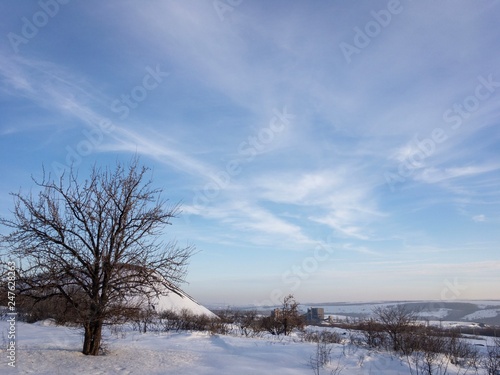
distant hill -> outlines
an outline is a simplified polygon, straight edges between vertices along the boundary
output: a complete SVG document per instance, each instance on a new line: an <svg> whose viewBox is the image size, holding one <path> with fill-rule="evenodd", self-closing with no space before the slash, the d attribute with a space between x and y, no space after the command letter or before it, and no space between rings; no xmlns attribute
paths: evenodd
<svg viewBox="0 0 500 375"><path fill-rule="evenodd" d="M310 307L323 307L325 310L325 315L331 315L340 318L363 318L371 316L375 308L393 305L405 305L408 309L416 312L417 316L423 320L438 321L450 321L483 323L490 325L500 325L500 300L483 301L399 301L351 303L341 302L315 303L303 306Z"/></svg>

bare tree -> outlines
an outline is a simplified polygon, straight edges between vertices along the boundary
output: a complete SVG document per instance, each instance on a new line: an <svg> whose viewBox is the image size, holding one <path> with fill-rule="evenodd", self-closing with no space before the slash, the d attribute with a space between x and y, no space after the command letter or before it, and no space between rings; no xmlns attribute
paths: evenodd
<svg viewBox="0 0 500 375"><path fill-rule="evenodd" d="M263 328L274 335L278 335L283 334L287 336L296 328L302 329L304 325L304 320L299 311L299 303L295 300L294 296L290 294L290 295L284 297L282 307L275 309L270 317L265 317L262 321Z"/></svg>
<svg viewBox="0 0 500 375"><path fill-rule="evenodd" d="M396 305L392 306L375 308L374 313L377 319L381 323L383 331L389 336L393 351L405 351L408 343L404 341L410 339L412 335L407 335L411 330L413 328L416 321L416 314L412 311L408 310L404 305Z"/></svg>
<svg viewBox="0 0 500 375"><path fill-rule="evenodd" d="M177 290L176 285L183 281L188 261L194 250L193 246L180 247L174 242L164 243L161 239L164 227L180 213L178 205L169 205L161 196L162 190L153 188L150 180L146 180L147 167L140 166L135 158L128 167L118 163L114 169L94 167L86 180L82 182L74 170L57 180L53 180L44 174L41 181L33 180L39 191L37 195L13 193L15 203L12 219L0 218L0 224L12 229L10 233L1 237L2 243L10 252L9 256L23 260L17 269L17 281L18 293L38 301L53 299L62 300L76 317L84 330L83 354L98 355L100 346L103 324L119 320L138 307L140 303L132 303L154 295Z"/></svg>
<svg viewBox="0 0 500 375"><path fill-rule="evenodd" d="M485 357L483 359L483 365L488 375L496 375L500 373L500 338L496 338L493 343L493 344L488 346Z"/></svg>
<svg viewBox="0 0 500 375"><path fill-rule="evenodd" d="M382 324L376 321L372 318L371 318L361 323L359 326L362 331L364 338L365 343L371 348L379 348L385 345L386 335L384 330Z"/></svg>

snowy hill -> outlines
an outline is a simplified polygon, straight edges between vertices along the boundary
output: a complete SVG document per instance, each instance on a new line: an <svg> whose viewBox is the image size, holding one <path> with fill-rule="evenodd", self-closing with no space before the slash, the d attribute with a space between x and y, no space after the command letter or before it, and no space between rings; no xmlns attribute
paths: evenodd
<svg viewBox="0 0 500 375"><path fill-rule="evenodd" d="M209 317L215 317L216 315L208 309L200 304L186 293L176 287L175 290L168 291L166 295L161 295L150 299L149 303L157 312L166 311L174 311L178 313L185 309L195 315L205 315Z"/></svg>
<svg viewBox="0 0 500 375"><path fill-rule="evenodd" d="M216 317L216 315L208 309L200 304L177 286L166 280L160 274L154 273L153 274L157 281L154 285L154 290L159 293L154 292L152 287L142 287L140 297L136 293L130 297L129 302L133 304L138 303L144 308L152 308L155 312L172 311L179 313L186 310L195 315L205 315L209 317ZM130 265L124 265L124 272L136 272L141 267Z"/></svg>

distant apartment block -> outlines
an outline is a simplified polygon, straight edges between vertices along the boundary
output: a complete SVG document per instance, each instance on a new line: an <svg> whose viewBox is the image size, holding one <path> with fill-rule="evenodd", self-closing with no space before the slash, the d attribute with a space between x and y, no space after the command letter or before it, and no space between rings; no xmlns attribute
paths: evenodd
<svg viewBox="0 0 500 375"><path fill-rule="evenodd" d="M308 308L306 316L306 319L308 323L320 323L324 321L324 308Z"/></svg>

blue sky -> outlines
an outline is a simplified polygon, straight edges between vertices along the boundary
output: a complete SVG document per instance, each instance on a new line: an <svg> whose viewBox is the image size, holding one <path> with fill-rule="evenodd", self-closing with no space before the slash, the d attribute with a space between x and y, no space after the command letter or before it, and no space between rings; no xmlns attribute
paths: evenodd
<svg viewBox="0 0 500 375"><path fill-rule="evenodd" d="M292 292L300 302L431 299L439 300L500 298L500 130L500 56L498 52L500 1L439 1L252 1L248 0L160 1L87 1L49 0L0 2L0 147L1 151L0 214L8 216L13 202L8 192L31 189L31 175L39 176L43 166L56 176L71 162L85 174L93 164L112 165L118 160L129 161L135 154L153 170L153 181L172 202L182 201L183 215L168 228L167 237L195 244L200 251L192 259L185 289L202 303L269 304Z"/></svg>

